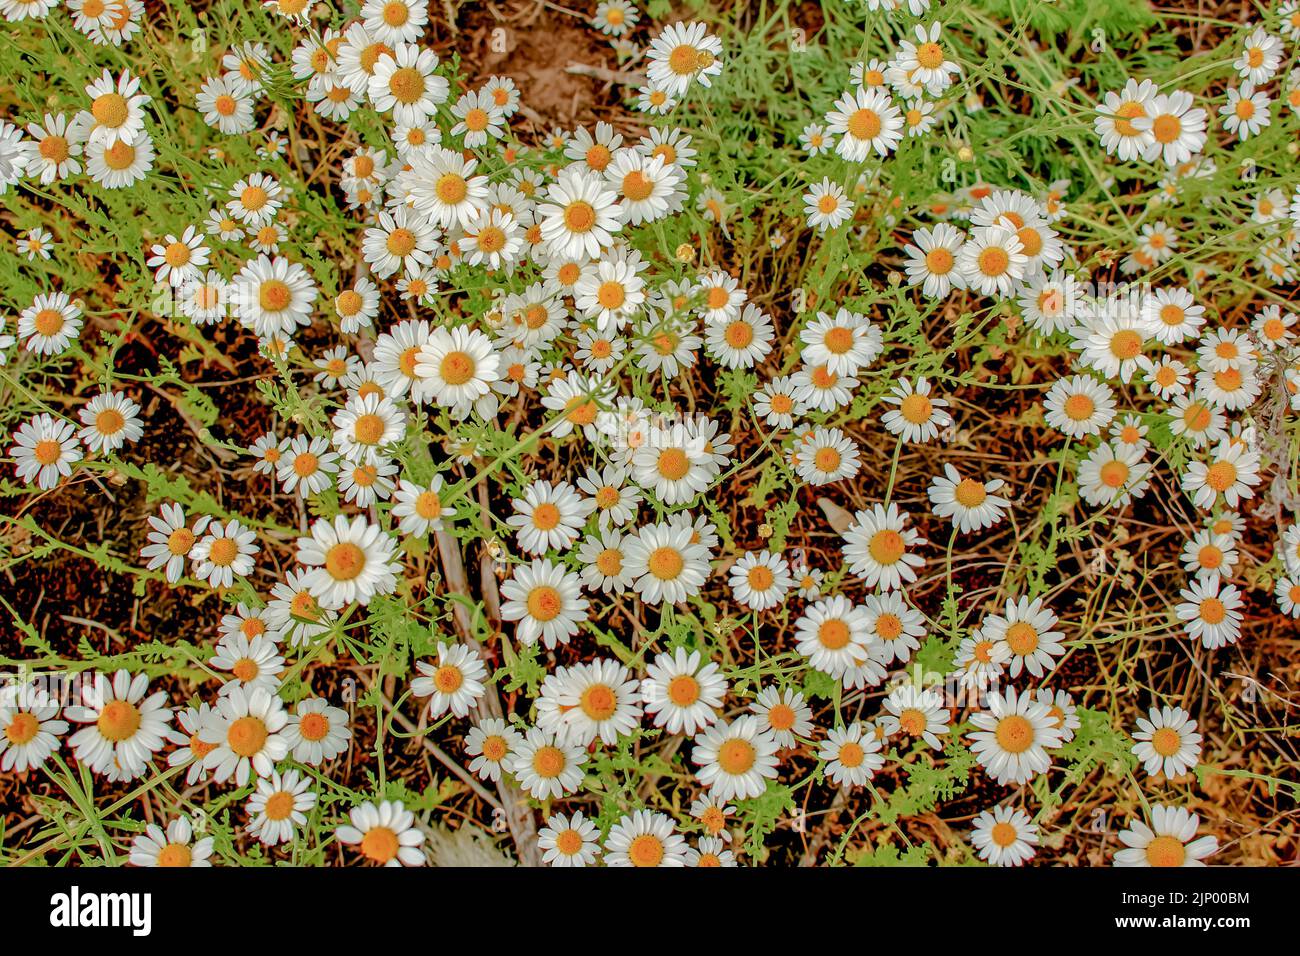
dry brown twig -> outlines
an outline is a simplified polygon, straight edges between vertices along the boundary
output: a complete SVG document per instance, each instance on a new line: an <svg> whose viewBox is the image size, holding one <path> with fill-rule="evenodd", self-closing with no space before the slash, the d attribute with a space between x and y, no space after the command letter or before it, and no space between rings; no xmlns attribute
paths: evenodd
<svg viewBox="0 0 1300 956"><path fill-rule="evenodd" d="M525 866L541 866L541 861L537 843L536 823L531 809L520 797L520 793L505 781L498 781L497 788L506 823L514 842L519 863ZM435 536L448 593L464 597L471 597L460 547L455 538L445 531L436 531ZM453 616L457 630L463 639L477 648L486 661L486 650L474 635L468 612L463 604L456 602L453 607ZM478 719L501 718L504 713L495 684L488 682L483 697L478 701Z"/></svg>

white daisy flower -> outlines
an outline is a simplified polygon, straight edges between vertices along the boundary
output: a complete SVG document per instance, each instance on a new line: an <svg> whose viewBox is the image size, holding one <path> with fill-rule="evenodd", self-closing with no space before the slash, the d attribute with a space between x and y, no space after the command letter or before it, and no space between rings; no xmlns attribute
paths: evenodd
<svg viewBox="0 0 1300 956"><path fill-rule="evenodd" d="M20 482L35 483L42 491L54 488L62 478L71 476L72 468L83 456L77 440L75 427L71 422L61 421L48 414L40 413L20 425L13 435L15 443L7 452L14 461L15 473Z"/></svg>
<svg viewBox="0 0 1300 956"><path fill-rule="evenodd" d="M297 561L308 569L303 582L322 608L337 610L355 602L365 607L375 595L391 593L397 586L396 542L379 526L370 524L364 516L355 516L349 521L346 515L337 515L332 522L325 518L318 518L312 523L310 536L297 539Z"/></svg>
<svg viewBox="0 0 1300 956"><path fill-rule="evenodd" d="M520 621L515 635L522 644L533 645L540 639L548 649L567 642L578 633L578 625L587 619L588 601L581 596L581 582L578 575L547 559L537 558L529 565L517 565L511 578L501 584L501 593L504 600L501 611L503 621Z"/></svg>
<svg viewBox="0 0 1300 956"><path fill-rule="evenodd" d="M448 712L457 717L466 717L484 693L487 670L482 659L475 649L463 644L449 645L439 641L436 648L438 659L436 666L432 662L416 661L416 669L422 676L414 678L411 683L411 694L418 698L429 698L427 706L430 718L435 719Z"/></svg>
<svg viewBox="0 0 1300 956"><path fill-rule="evenodd" d="M894 590L916 580L916 572L925 562L913 549L926 543L917 530L906 528L908 515L892 503L887 508L877 503L871 509L856 512L853 523L843 534L844 544L842 551L850 573L857 575L869 586L885 591Z"/></svg>
<svg viewBox="0 0 1300 956"><path fill-rule="evenodd" d="M76 760L97 773L129 780L143 775L149 767L151 759L163 746L172 714L171 708L164 706L168 696L162 690L146 697L148 678L143 672L132 677L126 670L119 670L110 678L101 672L82 687L81 704L66 706L64 716L70 721L89 725L73 733L68 741Z"/></svg>
<svg viewBox="0 0 1300 956"><path fill-rule="evenodd" d="M130 865L144 867L211 867L209 860L213 850L214 838L209 836L194 841L194 830L189 818L182 816L169 822L165 830L156 824L148 824L144 832L133 838L129 859Z"/></svg>
<svg viewBox="0 0 1300 956"><path fill-rule="evenodd" d="M1136 820L1118 836L1125 847L1115 853L1113 860L1115 866L1134 867L1193 867L1206 865L1203 861L1218 850L1218 841L1214 835L1196 838L1200 823L1199 817L1184 808L1157 804L1151 807L1151 825Z"/></svg>
<svg viewBox="0 0 1300 956"><path fill-rule="evenodd" d="M1183 708L1167 706L1150 710L1148 717L1137 717L1138 729L1133 735L1136 742L1132 748L1134 755L1143 762L1147 775L1161 774L1170 779L1181 777L1191 771L1200 760L1202 736L1196 732L1196 723Z"/></svg>
<svg viewBox="0 0 1300 956"><path fill-rule="evenodd" d="M522 738L521 734L501 718L486 718L471 729L465 738L465 753L473 758L468 769L484 780L500 781L503 767L508 768L508 760Z"/></svg>
<svg viewBox="0 0 1300 956"><path fill-rule="evenodd" d="M935 516L948 519L959 532L966 533L992 527L1001 522L1010 504L1009 500L996 494L1005 484L1000 478L985 482L971 477L963 478L954 466L945 463L944 474L933 478L927 492Z"/></svg>
<svg viewBox="0 0 1300 956"><path fill-rule="evenodd" d="M295 761L312 766L319 765L344 753L348 748L352 735L346 710L331 705L323 698L316 697L299 701L293 713L289 715L281 733L285 743Z"/></svg>
<svg viewBox="0 0 1300 956"><path fill-rule="evenodd" d="M516 741L506 761L506 767L516 779L522 789L538 800L558 798L577 791L582 783L584 775L582 768L588 757L586 749L579 745L559 742L554 734L539 727L532 727L520 740Z"/></svg>
<svg viewBox="0 0 1300 956"><path fill-rule="evenodd" d="M826 740L821 743L817 755L819 759L825 762L824 773L829 780L837 786L849 788L865 784L879 770L884 767L885 759L881 752L882 742L871 725L856 721L846 727L829 729Z"/></svg>
<svg viewBox="0 0 1300 956"><path fill-rule="evenodd" d="M427 861L423 847L426 837L424 831L417 825L414 814L405 808L402 801L385 801L377 803L366 801L349 812L349 824L339 826L335 832L339 843L358 846L363 856L375 864L387 867L410 866L424 866Z"/></svg>
<svg viewBox="0 0 1300 956"><path fill-rule="evenodd" d="M1024 811L1005 806L998 806L989 811L983 811L974 818L971 841L981 859L992 865L1006 867L1022 865L1035 855L1038 842L1038 827Z"/></svg>
<svg viewBox="0 0 1300 956"><path fill-rule="evenodd" d="M764 729L757 716L744 715L729 723L718 723L704 730L696 736L691 760L700 767L695 776L718 800L747 799L759 796L767 789L767 781L777 776L777 753L779 746L774 733Z"/></svg>
<svg viewBox="0 0 1300 956"><path fill-rule="evenodd" d="M1061 733L1047 706L1036 701L1028 690L1019 696L1012 687L1003 692L989 695L989 710L972 714L970 720L977 730L969 734L972 750L978 761L998 784L1024 784L1040 773L1046 773L1052 764L1048 751L1061 745Z"/></svg>
<svg viewBox="0 0 1300 956"><path fill-rule="evenodd" d="M268 778L258 780L256 790L244 806L250 820L246 831L265 845L272 846L293 841L298 828L306 825L308 812L316 805L318 794L310 789L312 778L301 775L297 769L288 769L281 775L277 770Z"/></svg>
<svg viewBox="0 0 1300 956"><path fill-rule="evenodd" d="M558 812L546 819L546 825L538 831L538 849L543 852L542 860L546 865L554 867L584 867L594 865L600 850L600 831L593 821L584 817L582 811L577 811L570 817Z"/></svg>
<svg viewBox="0 0 1300 956"><path fill-rule="evenodd" d="M673 653L660 653L647 667L647 677L641 681L640 691L647 715L651 715L655 726L664 728L670 734L682 733L690 736L715 722L728 688L728 683L722 676L718 665L710 661L706 662L699 651L688 652L679 646Z"/></svg>

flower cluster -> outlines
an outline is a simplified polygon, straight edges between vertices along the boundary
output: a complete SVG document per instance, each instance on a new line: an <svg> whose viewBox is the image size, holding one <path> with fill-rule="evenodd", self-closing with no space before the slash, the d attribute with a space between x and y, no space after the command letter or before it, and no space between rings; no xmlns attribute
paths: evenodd
<svg viewBox="0 0 1300 956"><path fill-rule="evenodd" d="M961 186L922 158L953 144L981 111L980 33L949 4L870 2L869 57L835 69L783 136L793 175L751 183L724 137L755 67L742 34L701 21L652 26L628 0L601 0L590 24L609 39L631 95L617 122L547 129L511 75L471 83L432 34L427 0L268 1L256 29L196 54L205 72L187 85L130 54L144 26L140 0L8 0L0 9L17 35L82 33L88 62L0 124L0 191L63 209L15 241L28 288L4 355L15 495L85 497L114 514L113 486L138 485L148 506L128 547L72 544L151 594L184 594L215 641L158 641L122 665L85 651L91 674L70 698L26 675L0 688L0 772L49 772L67 756L108 785L182 772L189 789L124 852L133 865L206 865L238 858L206 834L205 804L220 800L248 844L392 866L428 863L436 800L385 775L385 757L423 736L478 814L509 834L520 860L559 866L730 866L764 859L777 824L809 826L801 806L872 808L920 767L939 780L925 813L979 774L988 785L947 855L1012 867L1033 860L1061 802L1051 787L1118 761L1126 806L1147 805L1134 773L1158 800L1106 848L1115 865L1191 865L1218 849L1190 809L1202 764L1204 695L1143 679L1142 713L1124 721L1067 667L1109 641L1171 639L1209 680L1246 635L1252 590L1272 590L1278 617L1300 618L1300 524L1294 520L1300 344L1285 292L1299 278L1300 190L1260 189L1251 206L1210 200L1205 185L1300 112L1300 71L1280 77L1300 32L1300 12L1285 4L1280 27L1239 30L1234 84L1220 94L1140 75L1075 101L1065 85L1046 94L1090 148L1073 178L1044 180L1011 162L967 169ZM112 267L118 302L81 275L73 224L130 208L136 197L162 211ZM1159 573L1181 585L1133 611L1130 630L1099 624L1138 571L1107 530L1147 536L1168 525L1177 541ZM152 436L164 400L220 475L237 476L245 492L203 491L176 475ZM222 369L258 416L222 421L196 368ZM126 372L120 354L152 333L186 343ZM980 446L988 421L1016 432L1024 462ZM1239 238L1228 289L1206 222ZM139 303L160 288L176 306L164 321ZM61 540L20 516L12 523L56 549ZM370 751L379 770L360 785L351 765ZM766 205L781 210L759 234L752 221Z"/></svg>

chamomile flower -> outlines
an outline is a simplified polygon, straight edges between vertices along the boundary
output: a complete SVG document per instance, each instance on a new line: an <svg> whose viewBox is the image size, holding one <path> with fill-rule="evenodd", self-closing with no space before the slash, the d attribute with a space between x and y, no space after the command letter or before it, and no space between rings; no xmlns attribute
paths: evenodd
<svg viewBox="0 0 1300 956"><path fill-rule="evenodd" d="M891 737L898 734L921 739L933 749L942 750L944 745L939 736L949 732L943 693L934 689L925 690L910 684L902 684L890 692L886 697L883 704L885 712L880 719L880 727L886 735Z"/></svg>
<svg viewBox="0 0 1300 956"><path fill-rule="evenodd" d="M888 431L899 436L903 441L921 443L928 442L939 436L940 431L952 425L953 419L945 409L950 405L945 399L932 397L930 383L925 378L917 378L914 383L903 377L882 400L886 403L895 406L882 416L882 422Z"/></svg>
<svg viewBox="0 0 1300 956"><path fill-rule="evenodd" d="M1180 394L1175 397L1172 407L1166 411L1170 419L1170 430L1176 436L1186 436L1194 447L1202 447L1228 439L1227 420L1223 410L1198 393Z"/></svg>
<svg viewBox="0 0 1300 956"><path fill-rule="evenodd" d="M209 836L194 840L194 829L188 817L182 816L169 822L165 829L155 824L148 824L144 832L133 838L129 859L130 865L142 867L211 867L209 859L213 850L214 838Z"/></svg>
<svg viewBox="0 0 1300 956"><path fill-rule="evenodd" d="M349 814L349 823L339 826L335 832L337 840L343 844L357 846L364 857L375 864L386 867L423 866L427 861L423 847L426 839L425 833L416 823L414 814L405 808L402 801L384 801L377 804L367 801L352 809Z"/></svg>
<svg viewBox="0 0 1300 956"><path fill-rule="evenodd" d="M1205 528L1198 532L1184 544L1180 557L1186 571L1202 580L1214 579L1219 580L1231 576L1240 558L1234 537L1215 533L1213 529Z"/></svg>
<svg viewBox="0 0 1300 956"><path fill-rule="evenodd" d="M391 111L394 122L410 126L423 123L435 115L439 106L448 99L450 85L446 78L435 72L438 66L438 56L431 50L412 43L397 42L390 55L379 57L374 66L374 71L367 81L367 91L376 110L382 113Z"/></svg>
<svg viewBox="0 0 1300 956"><path fill-rule="evenodd" d="M853 522L843 534L844 544L842 551L849 572L860 577L867 586L886 591L898 589L917 578L916 570L924 565L924 560L914 552L917 547L926 543L915 528L906 528L909 516L891 502L888 507L878 504L855 513Z"/></svg>
<svg viewBox="0 0 1300 956"><path fill-rule="evenodd" d="M1022 668L1035 677L1041 677L1053 664L1054 659L1064 653L1062 642L1064 633L1052 629L1058 624L1057 615L1038 598L1032 600L1023 596L1016 600L1006 601L1003 615L991 614L984 619L981 629L984 638L1005 646L1005 653L1000 646L995 652L998 659L1006 661L1011 677L1018 677Z"/></svg>
<svg viewBox="0 0 1300 956"><path fill-rule="evenodd" d="M1024 784L1038 774L1047 772L1052 763L1048 751L1060 746L1061 734L1047 706L1036 701L1029 691L1019 695L1013 688L1001 693L990 694L987 711L972 714L970 719L976 730L969 734L973 754L989 775L999 784Z"/></svg>
<svg viewBox="0 0 1300 956"><path fill-rule="evenodd" d="M966 288L966 280L961 270L957 267L957 256L966 243L967 236L949 223L939 223L931 227L919 227L912 233L911 242L903 248L907 258L905 268L910 286L921 285L924 296L934 299L944 298L954 289Z"/></svg>
<svg viewBox="0 0 1300 956"><path fill-rule="evenodd" d="M479 215L464 226L464 235L461 241L465 264L472 266L481 265L487 269L511 268L519 257L523 245L522 230L514 216L496 209L482 211Z"/></svg>
<svg viewBox="0 0 1300 956"><path fill-rule="evenodd" d="M307 814L316 804L319 795L310 789L313 778L301 775L297 769L288 769L282 775L276 770L269 777L258 780L256 789L244 807L250 819L247 831L265 845L272 846L293 841L299 828L307 824Z"/></svg>
<svg viewBox="0 0 1300 956"><path fill-rule="evenodd" d="M42 123L30 122L26 128L32 138L27 147L26 176L37 178L43 186L81 173L83 148L76 125L70 125L65 115L45 113Z"/></svg>
<svg viewBox="0 0 1300 956"><path fill-rule="evenodd" d="M484 681L489 677L482 659L476 650L464 644L449 645L440 641L436 648L438 659L436 664L426 661L416 661L416 668L420 675L411 681L411 694L417 698L428 698L428 715L435 719L448 712L457 717L465 717L485 691Z"/></svg>
<svg viewBox="0 0 1300 956"><path fill-rule="evenodd" d="M120 670L110 676L100 673L82 687L81 703L66 707L64 715L70 721L87 725L70 736L68 742L77 761L102 775L121 775L123 779L133 779L145 773L154 754L162 748L173 710L165 706L167 695L161 690L147 696L148 678L143 672L132 677L126 670Z"/></svg>
<svg viewBox="0 0 1300 956"><path fill-rule="evenodd" d="M378 278L386 278L401 270L419 269L431 264L437 240L433 227L409 207L399 206L392 211L379 211L377 224L366 229L362 238L362 256Z"/></svg>
<svg viewBox="0 0 1300 956"><path fill-rule="evenodd" d="M199 740L213 747L204 758L204 768L213 771L214 780L219 783L232 778L238 786L246 785L250 776L263 777L271 775L275 763L287 756L289 748L281 732L287 721L281 700L263 688L248 690L242 687L236 687L219 699L199 733Z"/></svg>
<svg viewBox="0 0 1300 956"><path fill-rule="evenodd" d="M646 603L656 605L681 603L701 589L709 570L709 550L705 545L694 543L694 529L689 525L684 526L665 523L643 526L635 535L631 535L624 541L624 560L627 571L634 579L633 587Z"/></svg>
<svg viewBox="0 0 1300 956"><path fill-rule="evenodd" d="M903 116L887 92L879 89L858 89L844 93L826 116L826 131L838 137L835 148L838 155L849 162L864 163L873 152L884 158L896 148L903 135Z"/></svg>
<svg viewBox="0 0 1300 956"><path fill-rule="evenodd" d="M1260 484L1260 455L1245 445L1223 438L1215 449L1208 463L1192 460L1181 478L1181 489L1191 496L1196 506L1205 509L1210 509L1221 495L1229 507L1237 507L1241 501L1255 496L1254 486Z"/></svg>
<svg viewBox="0 0 1300 956"><path fill-rule="evenodd" d="M1151 465L1144 461L1144 452L1142 448L1115 442L1104 442L1090 452L1079 468L1078 481L1080 498L1096 508L1123 508L1133 500L1143 497L1149 484Z"/></svg>
<svg viewBox="0 0 1300 956"><path fill-rule="evenodd" d="M789 376L779 376L764 384L757 392L754 401L754 414L763 420L771 428L792 428L796 417L802 417L806 410L802 402L795 398L797 386L793 378Z"/></svg>
<svg viewBox="0 0 1300 956"><path fill-rule="evenodd" d="M456 515L456 508L445 506L442 502L443 476L435 475L427 484L418 484L408 479L401 479L394 493L393 517L398 519L398 531L422 537L445 529L445 523Z"/></svg>
<svg viewBox="0 0 1300 956"><path fill-rule="evenodd" d="M825 763L824 772L827 778L837 786L849 788L865 785L884 765L885 759L881 753L882 743L871 725L856 721L845 727L829 730L816 755Z"/></svg>
<svg viewBox="0 0 1300 956"><path fill-rule="evenodd" d="M1144 763L1144 768L1149 775L1162 774L1168 778L1182 777L1195 767L1200 758L1202 737L1196 730L1196 723L1183 708L1169 706L1150 709L1148 717L1137 717L1137 729L1134 733L1135 744L1132 749L1135 756Z"/></svg>
<svg viewBox="0 0 1300 956"><path fill-rule="evenodd" d="M839 429L817 428L803 436L795 446L791 458L797 472L802 479L813 485L822 485L854 477L859 471L860 459L858 446Z"/></svg>
<svg viewBox="0 0 1300 956"><path fill-rule="evenodd" d="M1194 107L1192 94L1181 90L1174 90L1170 94L1155 94L1146 106L1146 114L1132 118L1133 129L1150 135L1151 140L1144 150L1143 157L1148 163L1161 159L1168 166L1172 167L1188 161L1203 148L1207 138L1206 128L1207 114L1204 109Z"/></svg>
<svg viewBox="0 0 1300 956"><path fill-rule="evenodd" d="M238 135L250 133L255 127L254 102L247 85L237 74L227 74L222 76L206 78L195 97L195 106L206 124L226 135Z"/></svg>
<svg viewBox="0 0 1300 956"><path fill-rule="evenodd" d="M606 35L618 37L626 35L634 28L640 17L638 9L628 0L600 0L591 24Z"/></svg>
<svg viewBox="0 0 1300 956"><path fill-rule="evenodd" d="M781 605L793 581L790 575L788 562L782 556L766 551L746 552L732 567L729 573L729 585L738 604L755 611L762 611Z"/></svg>
<svg viewBox="0 0 1300 956"><path fill-rule="evenodd" d="M74 465L83 457L72 422L61 421L46 413L40 413L20 425L13 434L15 443L8 451L9 456L14 459L15 473L20 482L35 483L42 491L54 488L62 478L70 476Z"/></svg>
<svg viewBox="0 0 1300 956"><path fill-rule="evenodd" d="M488 182L486 175L475 175L478 160L438 146L429 146L407 156L407 167L397 174L395 185L407 203L434 225L444 228L462 227L477 218L487 204Z"/></svg>
<svg viewBox="0 0 1300 956"><path fill-rule="evenodd" d="M983 295L1009 297L1015 292L1018 284L1028 273L1029 259L1018 233L1000 223L974 229L958 251L956 267L966 287Z"/></svg>
<svg viewBox="0 0 1300 956"><path fill-rule="evenodd" d="M854 203L847 198L842 187L825 176L820 183L814 184L808 192L803 195L805 217L809 227L814 228L823 233L836 229L852 218L854 210Z"/></svg>
<svg viewBox="0 0 1300 956"><path fill-rule="evenodd" d="M362 397L358 396L349 400L345 406L334 414L332 421L335 428L331 442L347 460L359 464L376 464L387 460L390 446L402 438L406 431L406 414L389 399L373 393Z"/></svg>
<svg viewBox="0 0 1300 956"><path fill-rule="evenodd" d="M996 494L1005 484L1000 478L984 482L972 477L963 478L954 466L946 463L943 475L933 477L927 493L936 516L950 520L959 532L966 533L992 527L1001 522L1005 511L1010 505L1009 500Z"/></svg>
<svg viewBox="0 0 1300 956"><path fill-rule="evenodd" d="M600 831L593 821L584 817L580 810L570 816L561 813L548 817L545 826L538 831L538 849L542 851L544 864L554 867L584 867L594 865L600 850Z"/></svg>
<svg viewBox="0 0 1300 956"><path fill-rule="evenodd" d="M754 701L750 703L749 710L757 716L761 729L771 732L781 747L795 747L797 737L808 738L813 730L812 712L802 693L792 688L779 689L773 685L761 689Z"/></svg>
<svg viewBox="0 0 1300 956"><path fill-rule="evenodd" d="M1218 578L1191 581L1188 588L1179 590L1182 601L1174 607L1176 618L1182 622L1186 634L1194 640L1199 638L1205 648L1212 649L1236 643L1241 634L1243 600L1240 591L1233 585L1221 583Z"/></svg>
<svg viewBox="0 0 1300 956"><path fill-rule="evenodd" d="M1213 836L1197 837L1200 821L1198 816L1184 808L1155 804L1151 809L1150 826L1138 819L1118 835L1125 848L1115 852L1113 860L1115 867L1193 867L1206 865L1204 860L1218 850L1218 840Z"/></svg>
<svg viewBox="0 0 1300 956"><path fill-rule="evenodd" d="M1276 73L1281 63L1285 50L1281 40L1267 33L1263 26L1257 26L1245 41L1241 54L1232 65L1243 79L1254 85L1261 85L1268 82Z"/></svg>
<svg viewBox="0 0 1300 956"><path fill-rule="evenodd" d="M581 785L584 774L582 767L588 756L585 748L579 745L560 742L553 733L535 726L514 744L506 761L507 768L519 783L520 787L537 800L559 798L576 791Z"/></svg>
<svg viewBox="0 0 1300 956"><path fill-rule="evenodd" d="M620 738L633 732L639 723L642 711L639 701L639 683L632 678L624 666L613 660L598 658L588 663L580 663L552 675L554 690L553 695L548 695L545 688L538 704L538 727L554 732L559 740L586 747L598 739L611 747Z"/></svg>
<svg viewBox="0 0 1300 956"><path fill-rule="evenodd" d="M1282 613L1294 619L1300 617L1300 581L1295 580L1294 576L1288 575L1277 578L1274 587L1274 596L1278 606Z"/></svg>
<svg viewBox="0 0 1300 956"><path fill-rule="evenodd" d="M617 196L601 176L574 165L561 171L556 182L548 186L546 200L536 208L543 241L550 256L562 258L599 258L602 248L612 245L614 234L621 230L624 213Z"/></svg>
<svg viewBox="0 0 1300 956"><path fill-rule="evenodd" d="M790 378L793 389L792 397L807 409L822 412L832 412L849 404L853 400L854 391L860 383L857 378L838 374L831 370L827 363L816 365L805 365Z"/></svg>
<svg viewBox="0 0 1300 956"><path fill-rule="evenodd" d="M971 842L981 859L992 865L1004 867L1020 866L1034 857L1038 843L1038 827L1023 810L1006 806L998 806L989 811L983 811L974 818L971 836Z"/></svg>
<svg viewBox="0 0 1300 956"><path fill-rule="evenodd" d="M356 516L350 523L345 515L338 515L332 522L321 517L312 524L310 537L298 538L297 559L308 569L303 580L306 587L322 608L336 610L354 602L366 606L375 594L389 593L396 585L395 542L378 526L369 524L364 516Z"/></svg>
<svg viewBox="0 0 1300 956"><path fill-rule="evenodd" d="M915 43L911 38L902 38L895 60L896 67L907 73L911 82L924 86L931 96L940 96L962 72L960 65L949 58L941 42L941 23L935 22L926 27L917 23L914 28Z"/></svg>
<svg viewBox="0 0 1300 956"><path fill-rule="evenodd" d="M491 387L500 377L500 358L487 335L475 328L460 326L450 329L439 325L421 346L415 360L414 373L422 384L424 393L440 406L450 409L453 417L462 418L491 392Z"/></svg>
<svg viewBox="0 0 1300 956"><path fill-rule="evenodd" d="M207 516L201 516L192 528L188 523L182 506L174 503L164 503L160 509L160 516L149 516L147 520L152 529L147 535L147 544L141 549L140 556L146 560L146 570L164 569L164 575L169 583L177 583L183 574L186 560L191 554L200 535L204 532L211 518Z"/></svg>
<svg viewBox="0 0 1300 956"><path fill-rule="evenodd" d="M15 246L18 254L24 256L30 261L51 259L53 250L53 236L49 231L36 226L17 239Z"/></svg>
<svg viewBox="0 0 1300 956"><path fill-rule="evenodd" d="M1238 88L1230 88L1227 92L1226 101L1218 110L1219 114L1224 117L1223 124L1225 130L1236 134L1239 140L1244 141L1258 134L1271 123L1270 99L1266 93L1247 83Z"/></svg>
<svg viewBox="0 0 1300 956"><path fill-rule="evenodd" d="M219 693L225 695L238 687L250 692L260 687L271 693L277 693L282 680L277 676L285 670L285 662L273 640L261 635L250 638L240 634L222 638L216 648L216 653L208 661L208 665L215 670L230 672L230 677L221 687Z"/></svg>
<svg viewBox="0 0 1300 956"><path fill-rule="evenodd" d="M817 601L808 607L795 623L796 651L809 659L810 666L838 679L847 669L867 661L870 649L870 622L866 608L854 604L845 597L838 595Z"/></svg>
<svg viewBox="0 0 1300 956"><path fill-rule="evenodd" d="M491 92L487 90L466 91L449 110L457 121L450 129L449 135L461 137L466 148L484 147L491 139L500 139L505 131L506 117L503 110L498 107Z"/></svg>
<svg viewBox="0 0 1300 956"><path fill-rule="evenodd" d="M75 302L64 292L35 295L32 305L20 312L17 324L17 336L25 340L26 349L39 355L57 355L67 350L73 340L79 337L82 326L82 309L79 301Z"/></svg>
<svg viewBox="0 0 1300 956"><path fill-rule="evenodd" d="M272 257L262 254L254 261L247 262L230 284L231 307L234 317L259 336L268 336L280 333L291 336L299 326L310 326L312 309L318 294L316 285L304 267L281 256Z"/></svg>
<svg viewBox="0 0 1300 956"><path fill-rule="evenodd" d="M141 84L140 77L132 77L129 71L123 70L116 81L106 68L100 77L85 87L85 95L91 100L87 137L88 143L110 149L120 142L129 147L144 136L145 106L152 100L149 95L139 92Z"/></svg>
<svg viewBox="0 0 1300 956"><path fill-rule="evenodd" d="M234 518L223 524L219 521L208 525L206 534L195 543L189 554L195 579L207 581L212 588L227 588L233 585L235 577L245 577L253 571L255 564L253 556L261 550L255 532Z"/></svg>
<svg viewBox="0 0 1300 956"><path fill-rule="evenodd" d="M21 773L42 766L50 756L60 749L60 739L69 729L68 722L59 718L60 708L59 702L38 685L30 683L7 683L0 688L0 771Z"/></svg>
<svg viewBox="0 0 1300 956"><path fill-rule="evenodd" d="M270 635L273 639L287 640L291 646L307 645L321 635L327 632L337 617L336 611L323 609L307 588L305 581L309 572L302 570L294 570L287 573L285 581L277 583L272 589L272 599L265 610Z"/></svg>
<svg viewBox="0 0 1300 956"><path fill-rule="evenodd" d="M276 465L276 477L285 493L290 494L297 490L302 497L319 493L332 485L334 474L339 470L339 455L329 450L329 442L323 437L310 438L301 435L289 440Z"/></svg>
<svg viewBox="0 0 1300 956"><path fill-rule="evenodd" d="M983 690L1000 677L1004 670L1005 662L1010 655L1010 647L1004 642L995 641L976 630L961 640L954 658L954 663L961 687Z"/></svg>
<svg viewBox="0 0 1300 956"><path fill-rule="evenodd" d="M662 653L647 665L647 676L640 684L641 699L655 726L662 727L670 734L694 735L697 730L710 725L717 720L717 711L722 705L728 685L716 663L704 661L699 651L687 652L680 647L671 653Z"/></svg>
<svg viewBox="0 0 1300 956"><path fill-rule="evenodd" d="M418 42L428 21L428 5L426 0L365 0L361 7L360 14L365 28L373 38L386 44L396 45Z"/></svg>
<svg viewBox="0 0 1300 956"><path fill-rule="evenodd" d="M696 735L691 760L701 768L695 773L697 778L718 800L745 799L759 796L767 789L767 780L777 777L777 753L779 746L774 733L764 729L757 716L744 715L729 723L717 723Z"/></svg>
<svg viewBox="0 0 1300 956"><path fill-rule="evenodd" d="M295 712L289 715L281 733L285 743L295 761L312 766L319 765L344 753L348 748L353 733L349 727L347 711L331 705L323 698L315 697L302 700L296 705Z"/></svg>
<svg viewBox="0 0 1300 956"><path fill-rule="evenodd" d="M706 24L695 21L688 24L672 23L653 39L646 53L648 63L647 78L651 84L679 97L685 95L694 80L706 87L711 86L712 77L719 75L722 69L722 45L718 38L708 33Z"/></svg>
<svg viewBox="0 0 1300 956"><path fill-rule="evenodd" d="M531 564L518 566L511 578L501 584L502 618L507 621L520 621L515 635L522 644L531 645L541 640L549 649L561 643L567 644L578 632L578 625L587 619L588 601L581 596L581 581L578 575L546 559L534 559Z"/></svg>
<svg viewBox="0 0 1300 956"><path fill-rule="evenodd" d="M1048 391L1043 404L1047 424L1073 438L1078 439L1097 434L1110 423L1115 413L1115 402L1112 389L1088 375L1075 375L1068 378L1058 379Z"/></svg>
<svg viewBox="0 0 1300 956"><path fill-rule="evenodd" d="M507 519L507 524L517 529L516 536L521 549L530 555L540 555L551 549L561 551L569 549L581 534L581 529L592 509L591 502L580 497L568 482L560 482L553 486L549 481L532 482L525 490L523 497L513 499L512 504L515 513Z"/></svg>
<svg viewBox="0 0 1300 956"><path fill-rule="evenodd" d="M872 658L887 666L894 661L906 664L926 634L925 618L919 611L908 605L901 591L890 591L884 593L866 595L862 606L865 612L864 619Z"/></svg>
<svg viewBox="0 0 1300 956"><path fill-rule="evenodd" d="M586 476L577 479L577 488L586 495L593 506L590 512L595 514L602 529L621 527L634 519L642 496L640 490L627 481L627 471L614 465L607 465L603 470L589 469Z"/></svg>

